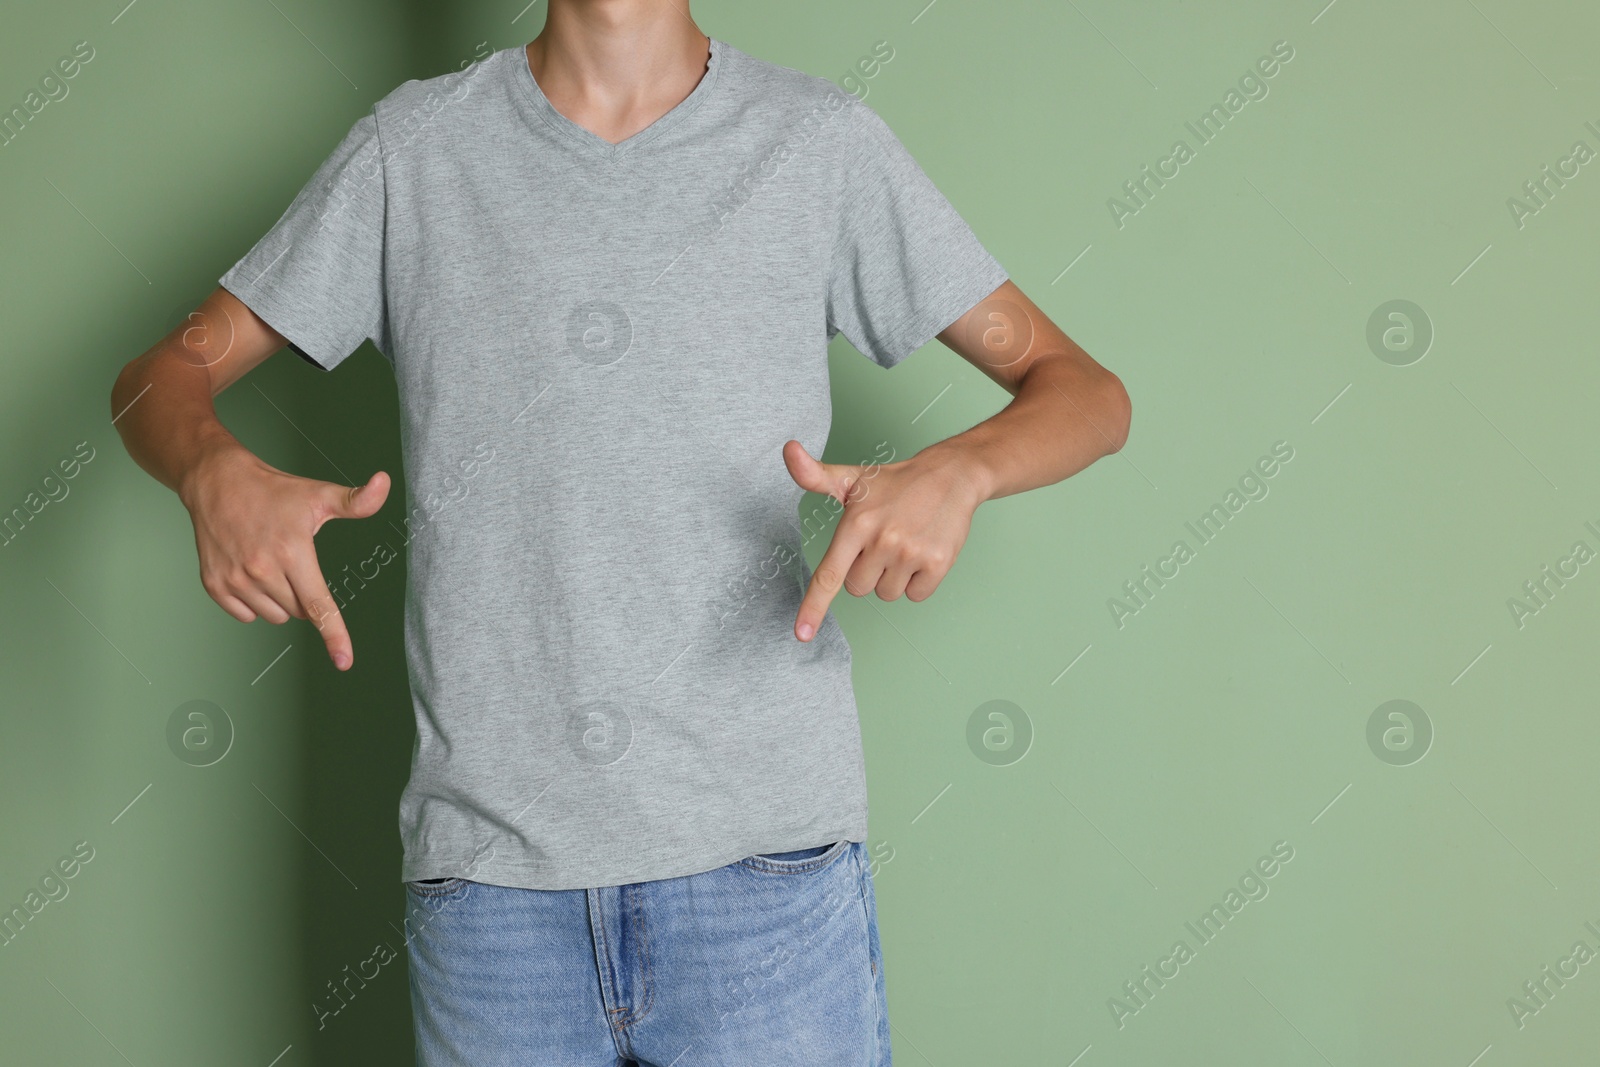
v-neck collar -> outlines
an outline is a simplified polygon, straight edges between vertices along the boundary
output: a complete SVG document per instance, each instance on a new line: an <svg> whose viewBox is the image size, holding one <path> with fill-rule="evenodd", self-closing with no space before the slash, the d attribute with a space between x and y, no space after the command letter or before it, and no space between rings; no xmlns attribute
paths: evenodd
<svg viewBox="0 0 1600 1067"><path fill-rule="evenodd" d="M643 129L620 142L612 143L560 113L547 98L535 79L529 66L525 45L508 49L509 58L516 66L514 77L524 88L535 110L550 127L584 149L606 158L615 159L654 139L686 118L711 93L724 61L724 45L718 39L709 37L709 56L705 73L692 91L683 100Z"/></svg>

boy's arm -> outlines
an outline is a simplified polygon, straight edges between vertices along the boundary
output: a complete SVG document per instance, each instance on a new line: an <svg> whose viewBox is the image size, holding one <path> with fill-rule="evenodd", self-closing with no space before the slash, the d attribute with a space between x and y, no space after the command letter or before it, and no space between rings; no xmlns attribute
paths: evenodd
<svg viewBox="0 0 1600 1067"><path fill-rule="evenodd" d="M203 587L227 613L246 623L259 616L280 624L293 617L314 621L336 666L343 671L354 661L350 638L316 560L313 535L329 519L372 516L385 501L390 483L387 474L378 471L365 486L354 488L288 475L257 459L220 424L212 399L285 345L287 340L226 289L218 288L177 328L123 368L111 393L112 418L132 459L179 496L193 520Z"/></svg>
<svg viewBox="0 0 1600 1067"><path fill-rule="evenodd" d="M856 465L820 463L795 440L784 445L784 457L792 477L802 488L831 495L847 506L813 575L796 619L796 634L802 642L812 639L840 587L859 597L875 590L881 599L927 599L950 569L969 532L972 514L983 501L1059 482L1122 447L1129 429L1131 405L1121 381L1081 349L1009 280L937 335L940 340L1013 395L1007 407L975 427L923 449L907 460L876 467L869 475Z"/></svg>
<svg viewBox="0 0 1600 1067"><path fill-rule="evenodd" d="M966 465L981 487L985 501L1062 481L1124 446L1131 422L1131 402L1120 380L1079 347L1012 282L1008 281L938 335L938 339L1012 394L1015 399L1000 412L971 429L923 450L943 453Z"/></svg>

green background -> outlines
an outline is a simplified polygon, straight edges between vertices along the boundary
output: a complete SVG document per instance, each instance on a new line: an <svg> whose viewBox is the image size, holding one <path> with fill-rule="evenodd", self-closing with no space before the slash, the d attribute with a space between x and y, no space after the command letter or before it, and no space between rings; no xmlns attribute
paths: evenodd
<svg viewBox="0 0 1600 1067"><path fill-rule="evenodd" d="M1519 1028L1506 1001L1600 926L1595 679L1600 566L1586 566L1520 627L1506 602L1581 540L1600 550L1600 483L1587 437L1600 370L1595 351L1600 162L1585 167L1519 228L1505 201L1600 125L1593 52L1600 12L1576 1L1296 2L700 3L703 29L754 55L839 81L882 40L895 54L866 84L874 105L1026 292L1128 387L1136 411L1127 448L1066 483L984 505L956 569L925 604L842 598L836 609L853 647L871 785L871 830L897 1063L1543 1065L1592 1062L1600 1032L1600 962L1587 965ZM9 910L80 840L96 855L0 954L0 1060L37 1064L298 1065L408 1063L411 1044L404 963L392 964L320 1032L310 1005L381 940L400 945L396 808L414 737L399 636L403 579L391 567L347 609L360 660L348 676L333 671L309 625L235 624L201 590L186 512L121 451L107 404L114 373L175 323L270 225L354 120L394 86L534 36L545 4L276 0L101 0L8 8L0 19L0 105L9 110L80 39L97 55L0 155L0 510L20 505L81 441L96 451L69 486L0 550L0 903ZM223 420L269 463L342 482L400 469L393 377L370 346L330 376L283 353L219 398ZM904 457L999 410L1005 393L936 343L887 374L839 341L832 355L837 416L827 459L864 460L885 440ZM1295 58L1133 217L1114 224L1106 203L1282 39ZM1120 628L1106 605L1177 540L1280 440L1295 457ZM221 705L235 734L213 766L186 766L167 745L168 718L190 699ZM1397 367L1368 347L1368 317L1395 298L1421 306L1435 334L1424 359ZM1206 946L1186 930L1279 841L1294 855ZM405 505L397 492L377 520L331 524L318 539L325 572L362 560ZM1373 711L1396 698L1416 702L1434 736L1394 755L1367 740ZM1107 1002L1184 938L1196 955L1120 1027ZM989 700L1013 701L1011 749L968 746L968 719Z"/></svg>

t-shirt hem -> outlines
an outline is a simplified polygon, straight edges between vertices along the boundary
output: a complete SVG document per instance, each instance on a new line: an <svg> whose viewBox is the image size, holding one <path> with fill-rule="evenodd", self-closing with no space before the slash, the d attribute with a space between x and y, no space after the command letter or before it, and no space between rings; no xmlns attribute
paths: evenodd
<svg viewBox="0 0 1600 1067"><path fill-rule="evenodd" d="M867 835L864 821L832 832L766 839L759 845L698 855L694 858L640 869L614 867L585 876L577 872L552 870L550 865L488 860L480 860L469 875L463 872L471 865L454 856L427 854L407 858L403 864L400 881L404 883L443 878L462 878L479 883L514 888L549 890L589 889L690 876L722 868L754 855L797 850L843 840L865 843Z"/></svg>

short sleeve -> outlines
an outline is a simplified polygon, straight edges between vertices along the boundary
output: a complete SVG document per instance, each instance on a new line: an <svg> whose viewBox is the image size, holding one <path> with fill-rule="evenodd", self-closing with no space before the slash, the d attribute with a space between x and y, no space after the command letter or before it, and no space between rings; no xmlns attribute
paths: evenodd
<svg viewBox="0 0 1600 1067"><path fill-rule="evenodd" d="M850 103L837 220L828 285L827 310L829 334L842 333L861 353L889 368L933 338L1007 280L1008 275L880 117L863 102Z"/></svg>
<svg viewBox="0 0 1600 1067"><path fill-rule="evenodd" d="M324 370L331 370L368 339L391 360L384 282L385 176L376 116L371 111L356 122L270 230L220 279L220 283L287 339L297 352Z"/></svg>

